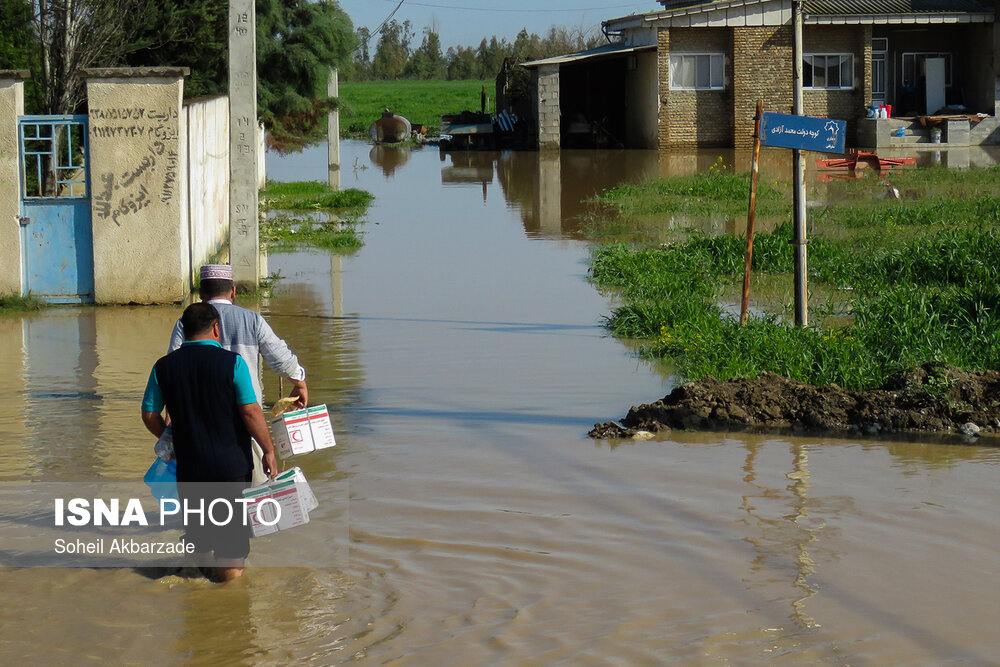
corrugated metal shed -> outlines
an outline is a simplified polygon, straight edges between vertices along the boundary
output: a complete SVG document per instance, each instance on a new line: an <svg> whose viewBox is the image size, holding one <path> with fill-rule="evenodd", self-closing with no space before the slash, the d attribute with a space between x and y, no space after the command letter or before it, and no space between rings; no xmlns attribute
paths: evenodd
<svg viewBox="0 0 1000 667"><path fill-rule="evenodd" d="M944 13L950 14L959 13L993 13L993 7L986 2L979 0L805 0L804 9L807 14L820 15L902 15ZM704 9L712 5L733 4L728 0L658 0L665 10L674 10L696 8Z"/></svg>
<svg viewBox="0 0 1000 667"><path fill-rule="evenodd" d="M813 15L904 15L945 13L949 14L962 13L992 13L994 8L976 0L805 0L803 7L806 14Z"/></svg>
<svg viewBox="0 0 1000 667"><path fill-rule="evenodd" d="M656 45L647 45L635 46L619 43L612 43L589 50L546 58L522 63L522 66L529 68L553 64L563 64L605 56L621 55L638 51L655 49Z"/></svg>

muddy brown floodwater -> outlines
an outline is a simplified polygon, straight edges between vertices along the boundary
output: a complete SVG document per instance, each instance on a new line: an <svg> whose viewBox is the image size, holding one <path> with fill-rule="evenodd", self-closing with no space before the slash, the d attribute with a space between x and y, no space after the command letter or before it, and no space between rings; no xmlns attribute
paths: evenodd
<svg viewBox="0 0 1000 667"><path fill-rule="evenodd" d="M579 199L619 180L712 164L716 154L662 158L651 153L467 154L441 158L434 148L391 154L346 141L342 182L376 193L362 250L344 257L313 251L271 256L270 267L285 276L275 297L260 306L308 368L312 401L330 405L339 446L298 459L323 504L313 520L329 529L329 547L348 547L338 568L257 568L229 586L173 577L150 579L128 569L2 569L1 663L216 664L600 665L609 664L990 664L1000 652L996 615L1000 598L1000 514L997 510L1000 449L845 437L669 432L654 440L616 444L588 440L586 432L596 422L672 389L670 373L637 360L623 344L605 335L599 321L612 305L586 282L587 245L578 234ZM163 352L177 308L70 308L0 318L0 479L42 481L136 480L150 462L152 444L138 421L138 403L150 365ZM326 147L268 162L271 179L325 179ZM276 397L276 379L265 377L268 400Z"/></svg>

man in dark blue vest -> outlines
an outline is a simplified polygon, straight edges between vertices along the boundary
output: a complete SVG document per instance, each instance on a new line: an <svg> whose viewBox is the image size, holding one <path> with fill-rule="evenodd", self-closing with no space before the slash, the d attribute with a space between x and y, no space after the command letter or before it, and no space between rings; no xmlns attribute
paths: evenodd
<svg viewBox="0 0 1000 667"><path fill-rule="evenodd" d="M184 312L181 319L185 340L180 348L158 360L151 372L142 403L142 420L152 434L158 438L166 427L161 411L166 407L172 419L174 449L177 461L178 486L182 501L207 503L216 498L239 499L242 489L248 485L253 467L250 440L252 435L262 447L264 471L272 477L278 472L273 443L245 361L237 353L225 350L220 345L219 315L214 306L205 302L192 304ZM221 530L205 519L198 525L188 525L185 537L195 545L195 553L202 561L212 553L220 580L228 580L241 575L250 549L248 527L243 525L240 505L233 502L236 517Z"/></svg>

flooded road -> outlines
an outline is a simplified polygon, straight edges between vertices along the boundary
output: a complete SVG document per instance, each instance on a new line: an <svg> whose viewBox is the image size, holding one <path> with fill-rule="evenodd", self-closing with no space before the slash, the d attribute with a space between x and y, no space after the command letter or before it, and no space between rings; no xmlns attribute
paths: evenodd
<svg viewBox="0 0 1000 667"><path fill-rule="evenodd" d="M330 528L330 549L345 541L350 552L340 568L251 568L245 578L224 586L175 577L150 579L130 570L9 569L0 571L4 593L2 663L105 662L115 664L336 664L465 665L820 664L828 665L995 664L1000 648L996 619L1000 590L999 450L990 447L768 435L685 433L615 446L585 438L589 427L670 390L668 372L641 361L599 327L612 304L585 281L587 249L580 232L581 199L615 183L713 163L715 155L670 159L644 152L563 152L559 159L530 154L473 154L441 157L435 148L395 152L345 141L342 184L375 193L362 249L347 257L312 250L269 257L269 268L285 277L261 309L307 368L311 402L329 404L339 446L296 459L323 505L313 520ZM136 479L150 463L152 443L139 424L138 405L150 366L164 351L178 307L62 309L0 319L1 480L76 481ZM326 146L268 163L269 177L280 180L325 179ZM277 379L265 374L267 400L277 398Z"/></svg>

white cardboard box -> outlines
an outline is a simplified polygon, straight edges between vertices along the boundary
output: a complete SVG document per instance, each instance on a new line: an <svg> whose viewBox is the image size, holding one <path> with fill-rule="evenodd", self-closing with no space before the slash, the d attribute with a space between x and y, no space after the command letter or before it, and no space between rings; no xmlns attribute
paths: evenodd
<svg viewBox="0 0 1000 667"><path fill-rule="evenodd" d="M280 474L275 478L274 482L281 482L291 480L295 483L301 502L307 511L311 511L319 505L318 501L300 468L296 466Z"/></svg>
<svg viewBox="0 0 1000 667"><path fill-rule="evenodd" d="M291 411L271 420L270 429L278 456L283 459L321 449L335 446L335 439L326 404Z"/></svg>
<svg viewBox="0 0 1000 667"><path fill-rule="evenodd" d="M313 451L314 450L307 408L284 413L270 422L270 429L272 438L279 457L284 458Z"/></svg>
<svg viewBox="0 0 1000 667"><path fill-rule="evenodd" d="M310 428L314 449L322 449L335 446L336 444L334 433L326 404L307 408L309 419Z"/></svg>
<svg viewBox="0 0 1000 667"><path fill-rule="evenodd" d="M262 485L244 489L243 497L252 501L246 507L248 520L253 537L259 537L308 523L309 519L308 510L293 475L292 478L282 480L274 479ZM274 499L280 508L280 518L271 502L257 506L266 499ZM309 494L315 500L310 489ZM277 522L272 524L277 517Z"/></svg>

